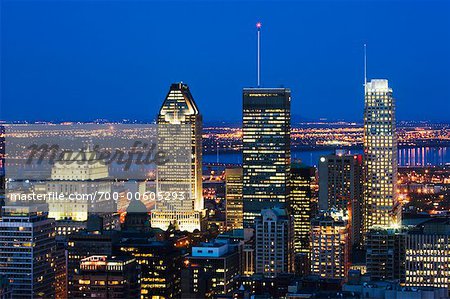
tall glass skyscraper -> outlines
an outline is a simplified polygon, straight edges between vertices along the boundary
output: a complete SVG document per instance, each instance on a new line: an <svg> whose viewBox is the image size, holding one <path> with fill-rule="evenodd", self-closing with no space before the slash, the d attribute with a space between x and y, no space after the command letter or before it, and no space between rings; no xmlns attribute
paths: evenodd
<svg viewBox="0 0 450 299"><path fill-rule="evenodd" d="M318 168L319 174L319 210L338 209L349 215L350 233L351 244L357 247L361 245L362 227L362 215L361 211L363 190L363 180L362 176L363 170L363 163L362 155L357 155L351 154L347 151L343 150L336 150L335 154L326 155L321 157Z"/></svg>
<svg viewBox="0 0 450 299"><path fill-rule="evenodd" d="M397 145L395 115L395 102L387 80L375 79L365 84L364 134L364 229L366 232L371 228L375 226L388 227L399 223L401 219L401 208L397 199L396 193L397 169Z"/></svg>
<svg viewBox="0 0 450 299"><path fill-rule="evenodd" d="M293 218L293 223L294 231L293 235L294 241L293 246L295 254L309 254L310 250L310 235L311 227L312 205L311 177L314 175L314 168L306 166L300 163L292 163L291 166L290 192L289 211Z"/></svg>
<svg viewBox="0 0 450 299"><path fill-rule="evenodd" d="M290 173L290 113L291 91L285 88L244 88L243 93L243 195L244 227L249 228L253 227L254 218L260 214L262 209L269 209L275 206L285 208L290 194L288 186Z"/></svg>
<svg viewBox="0 0 450 299"><path fill-rule="evenodd" d="M158 198L155 209L152 214L152 226L166 230L170 224L175 224L181 230L192 231L196 229L200 229L201 215L203 208L202 185L202 117L187 85L182 83L176 83L171 85L169 92L160 110L157 121L157 128L158 150L166 153L168 161L157 166L157 192Z"/></svg>
<svg viewBox="0 0 450 299"><path fill-rule="evenodd" d="M226 179L225 183L226 211L226 226L228 230L237 229L243 229L243 215L242 192L242 167L236 167L234 168L227 168L225 171L225 175Z"/></svg>

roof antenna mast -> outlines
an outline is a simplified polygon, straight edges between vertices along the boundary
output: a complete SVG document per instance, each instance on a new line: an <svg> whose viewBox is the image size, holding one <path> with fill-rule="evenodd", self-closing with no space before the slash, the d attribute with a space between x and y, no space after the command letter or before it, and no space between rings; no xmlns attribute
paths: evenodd
<svg viewBox="0 0 450 299"><path fill-rule="evenodd" d="M261 22L257 22L256 24L257 32L257 87L260 87L260 81L261 63L261 53L260 49L261 39L261 26L262 26Z"/></svg>
<svg viewBox="0 0 450 299"><path fill-rule="evenodd" d="M367 80L367 51L366 47L367 48L366 44L364 44L364 88L366 88Z"/></svg>

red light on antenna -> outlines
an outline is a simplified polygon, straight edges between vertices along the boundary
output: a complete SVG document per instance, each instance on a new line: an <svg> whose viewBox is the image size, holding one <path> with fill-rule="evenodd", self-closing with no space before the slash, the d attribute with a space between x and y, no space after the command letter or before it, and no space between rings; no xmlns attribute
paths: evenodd
<svg viewBox="0 0 450 299"><path fill-rule="evenodd" d="M261 28L262 25L261 22L257 22L256 25L256 26L258 29Z"/></svg>

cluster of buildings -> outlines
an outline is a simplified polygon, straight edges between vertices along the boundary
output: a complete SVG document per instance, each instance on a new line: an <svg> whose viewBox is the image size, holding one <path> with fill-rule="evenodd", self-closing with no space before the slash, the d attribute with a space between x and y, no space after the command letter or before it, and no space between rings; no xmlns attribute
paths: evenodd
<svg viewBox="0 0 450 299"><path fill-rule="evenodd" d="M293 298L411 298L447 298L450 285L450 218L437 217L418 223L412 227L402 225L402 211L397 192L397 145L395 121L395 101L387 80L372 80L365 85L364 136L364 155L356 155L340 150L320 158L317 170L291 158L291 91L286 88L244 88L243 93L243 164L225 168L225 218L217 233L207 229L210 214L204 206L202 188L202 117L188 86L182 83L172 84L157 119L158 147L170 154L167 163L157 165L156 192L165 198L157 201L151 213L141 201L130 201L124 221L118 223L117 207L111 207L100 200L91 205L69 205L58 202L36 205L2 205L0 224L0 298ZM72 169L56 163L52 171L51 182L44 187L48 191L89 193L110 190L108 169L101 163L79 164Z"/></svg>

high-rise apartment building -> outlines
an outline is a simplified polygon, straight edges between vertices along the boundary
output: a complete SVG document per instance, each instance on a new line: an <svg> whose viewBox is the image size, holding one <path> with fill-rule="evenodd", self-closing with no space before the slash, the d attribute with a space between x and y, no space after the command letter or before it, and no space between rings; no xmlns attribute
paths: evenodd
<svg viewBox="0 0 450 299"><path fill-rule="evenodd" d="M290 191L289 208L289 214L293 216L294 240L294 250L295 254L303 253L304 254L309 254L310 250L310 236L312 209L311 178L314 174L314 168L297 163L292 163L291 166Z"/></svg>
<svg viewBox="0 0 450 299"><path fill-rule="evenodd" d="M200 228L203 207L202 184L202 117L190 91L188 85L181 83L176 83L171 86L157 118L157 142L158 150L167 154L166 161L157 165L157 193L161 198L157 202L151 218L152 227L156 227L166 230L170 224L176 223L181 230L193 231Z"/></svg>
<svg viewBox="0 0 450 299"><path fill-rule="evenodd" d="M3 206L3 215L0 221L0 275L4 275L10 282L12 293L12 298L55 298L55 293L54 287L55 281L55 252L56 248L55 237L55 228L54 219L48 219L47 206L40 204L39 205L19 206Z"/></svg>
<svg viewBox="0 0 450 299"><path fill-rule="evenodd" d="M383 226L388 227L401 222L401 208L398 201L396 193L397 171L397 143L396 132L395 101L392 94L392 90L389 86L387 80L375 79L365 84L364 132L364 231L367 231L374 226Z"/></svg>
<svg viewBox="0 0 450 299"><path fill-rule="evenodd" d="M346 277L349 267L349 249L348 224L342 212L337 213L333 212L328 212L319 215L311 221L311 274L313 274L328 278L342 278Z"/></svg>
<svg viewBox="0 0 450 299"><path fill-rule="evenodd" d="M405 263L406 274L405 285L413 287L423 287L446 288L450 290L450 222L448 218L435 218L421 224L416 228L410 231L406 235L406 265Z"/></svg>
<svg viewBox="0 0 450 299"><path fill-rule="evenodd" d="M242 193L243 175L242 168L237 167L235 168L227 168L225 171L225 181L226 213L226 226L228 230L239 229L243 229L243 208Z"/></svg>
<svg viewBox="0 0 450 299"><path fill-rule="evenodd" d="M319 207L322 211L334 208L348 213L350 229L350 239L352 245L361 245L362 239L362 215L361 211L363 198L363 168L362 155L353 155L343 150L339 150L334 154L328 155L320 157L319 166Z"/></svg>
<svg viewBox="0 0 450 299"><path fill-rule="evenodd" d="M253 228L254 218L260 215L261 210L276 207L286 207L289 198L290 158L290 119L291 90L284 88L244 88L243 93L243 194L244 228Z"/></svg>
<svg viewBox="0 0 450 299"><path fill-rule="evenodd" d="M281 273L289 273L293 272L294 263L293 248L293 222L292 217L287 214L285 209L275 208L262 210L260 216L255 218L255 260L256 262L255 273L264 275L270 277L274 277Z"/></svg>
<svg viewBox="0 0 450 299"><path fill-rule="evenodd" d="M405 280L405 233L398 229L390 228L374 228L367 232L365 239L366 255L366 266L367 270L366 274L369 275L372 280L397 280L403 284Z"/></svg>

